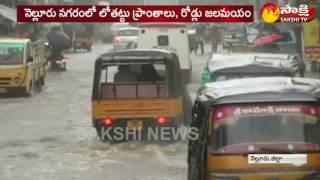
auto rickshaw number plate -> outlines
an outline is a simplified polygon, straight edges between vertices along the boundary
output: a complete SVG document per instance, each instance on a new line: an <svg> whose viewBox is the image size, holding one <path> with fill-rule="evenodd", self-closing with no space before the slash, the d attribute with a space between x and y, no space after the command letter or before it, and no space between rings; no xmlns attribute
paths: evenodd
<svg viewBox="0 0 320 180"><path fill-rule="evenodd" d="M5 88L0 88L0 93L6 93L7 91L7 89Z"/></svg>
<svg viewBox="0 0 320 180"><path fill-rule="evenodd" d="M139 120L131 120L127 121L127 127L130 129L137 129L141 128L142 130L143 126L143 121Z"/></svg>

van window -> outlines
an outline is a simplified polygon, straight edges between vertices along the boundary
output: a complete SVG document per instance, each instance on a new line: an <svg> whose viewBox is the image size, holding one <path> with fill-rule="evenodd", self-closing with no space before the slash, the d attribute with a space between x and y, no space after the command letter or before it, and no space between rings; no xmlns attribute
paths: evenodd
<svg viewBox="0 0 320 180"><path fill-rule="evenodd" d="M127 29L125 30L120 30L115 33L119 36L138 36L139 32L139 30L137 29Z"/></svg>
<svg viewBox="0 0 320 180"><path fill-rule="evenodd" d="M130 27L129 23L113 23L110 28L111 31L116 31L122 28L126 28Z"/></svg>
<svg viewBox="0 0 320 180"><path fill-rule="evenodd" d="M158 46L168 46L169 44L169 37L164 35L160 36L158 36Z"/></svg>

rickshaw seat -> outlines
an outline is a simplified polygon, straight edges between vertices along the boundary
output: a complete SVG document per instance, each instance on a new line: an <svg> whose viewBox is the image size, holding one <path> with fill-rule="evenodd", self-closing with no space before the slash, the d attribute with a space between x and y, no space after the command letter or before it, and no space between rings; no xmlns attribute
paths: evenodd
<svg viewBox="0 0 320 180"><path fill-rule="evenodd" d="M123 98L130 98L128 99L136 98L137 93L136 86L137 85L129 84L120 84L106 83L102 83L101 86L101 94L103 99Z"/></svg>
<svg viewBox="0 0 320 180"><path fill-rule="evenodd" d="M167 94L167 89L165 84L153 84L155 83L149 84L120 84L106 83L102 83L101 86L101 95L103 99L124 98L134 99L135 98L162 98L167 97L168 93Z"/></svg>
<svg viewBox="0 0 320 180"><path fill-rule="evenodd" d="M139 98L149 98L158 97L158 93L157 86L156 84L141 84L143 85L138 85L138 94Z"/></svg>
<svg viewBox="0 0 320 180"><path fill-rule="evenodd" d="M165 84L153 83L149 83L147 84L138 84L138 94L139 98L162 98L167 97L167 90Z"/></svg>
<svg viewBox="0 0 320 180"><path fill-rule="evenodd" d="M168 97L167 86L164 84L160 84L158 85L159 89L159 97L164 98L164 97Z"/></svg>
<svg viewBox="0 0 320 180"><path fill-rule="evenodd" d="M110 99L115 98L114 85L109 83L102 83L101 86L101 95L103 99Z"/></svg>
<svg viewBox="0 0 320 180"><path fill-rule="evenodd" d="M117 98L127 98L132 99L136 98L137 92L136 85L124 85L120 84L122 85L115 85L116 97Z"/></svg>

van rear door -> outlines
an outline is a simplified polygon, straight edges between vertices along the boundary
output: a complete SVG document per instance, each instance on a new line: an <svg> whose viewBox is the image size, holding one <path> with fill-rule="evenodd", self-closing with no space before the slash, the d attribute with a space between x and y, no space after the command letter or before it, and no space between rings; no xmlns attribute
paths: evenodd
<svg viewBox="0 0 320 180"><path fill-rule="evenodd" d="M140 30L138 38L138 48L144 49L148 49L153 48L167 50L177 54L179 58L180 65L182 70L190 70L191 68L190 52L187 29L185 24L181 23L165 24L161 24L145 23L140 26Z"/></svg>

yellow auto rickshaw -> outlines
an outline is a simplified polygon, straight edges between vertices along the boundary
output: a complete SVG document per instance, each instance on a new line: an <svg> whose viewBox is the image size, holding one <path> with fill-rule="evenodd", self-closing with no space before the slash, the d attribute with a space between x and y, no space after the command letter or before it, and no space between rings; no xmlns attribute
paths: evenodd
<svg viewBox="0 0 320 180"><path fill-rule="evenodd" d="M46 73L45 60L45 52L44 41L40 40L33 42L29 39L22 39L9 38L5 39L0 39L0 96L5 95L13 95L18 96L22 95L28 97L32 96L35 91L40 92L45 84Z"/></svg>
<svg viewBox="0 0 320 180"><path fill-rule="evenodd" d="M137 49L133 50L128 50L109 53L101 55L96 61L95 68L92 98L92 118L93 126L97 131L98 135L102 140L119 141L126 140L126 133L130 130L136 130L142 133L142 135L147 135L150 128L167 127L178 128L183 121L183 85L181 78L179 63L177 55L163 50L142 50ZM110 132L112 134L105 134Z"/></svg>
<svg viewBox="0 0 320 180"><path fill-rule="evenodd" d="M260 77L208 83L200 88L195 102L191 127L198 129L198 137L189 140L188 157L188 180L219 180L223 179L242 180L269 180L273 179L282 180L303 180L308 179L313 180L320 179L320 81L314 79L282 77Z"/></svg>

